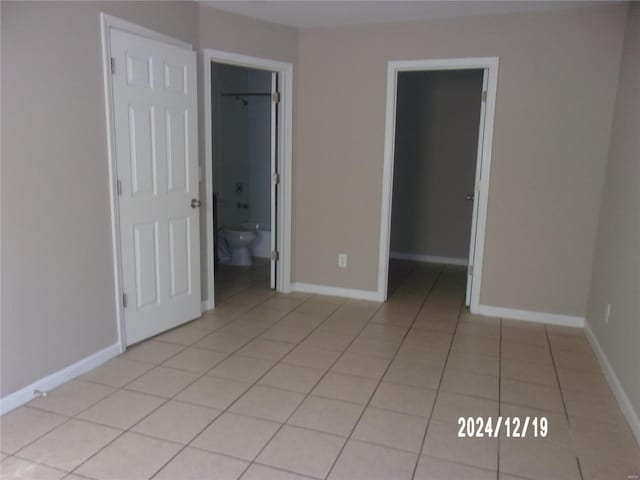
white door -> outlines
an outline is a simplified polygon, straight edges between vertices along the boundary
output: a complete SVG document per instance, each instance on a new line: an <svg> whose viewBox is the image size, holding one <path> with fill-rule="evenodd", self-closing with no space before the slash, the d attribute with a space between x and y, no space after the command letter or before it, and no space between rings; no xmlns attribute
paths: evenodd
<svg viewBox="0 0 640 480"><path fill-rule="evenodd" d="M272 253L271 258L270 288L277 289L277 277L276 279L277 270L278 252L275 256L272 252L277 251L278 231L278 217L277 215L278 207L277 203L279 178L277 161L278 153L278 139L277 130L278 108L278 73L273 71L272 76L271 129L271 172L272 176L271 189L271 249Z"/></svg>
<svg viewBox="0 0 640 480"><path fill-rule="evenodd" d="M191 50L112 29L110 33L110 46L114 69L113 78L113 104L115 131L116 163L119 187L119 216L123 293L126 299L124 313L127 346L193 319L201 315L199 221L199 193L198 188L196 54Z"/></svg>
<svg viewBox="0 0 640 480"><path fill-rule="evenodd" d="M481 103L479 127L475 181L473 196L473 207L471 233L469 252L469 262L467 276L467 284L465 301L465 305L469 307L471 300L471 296L473 285L473 271L475 248L477 233L477 224L479 208L479 200L480 192L478 188L481 179L483 151L484 147L484 131L486 108L486 99L485 95L488 85L488 69L484 69L483 74L482 97Z"/></svg>

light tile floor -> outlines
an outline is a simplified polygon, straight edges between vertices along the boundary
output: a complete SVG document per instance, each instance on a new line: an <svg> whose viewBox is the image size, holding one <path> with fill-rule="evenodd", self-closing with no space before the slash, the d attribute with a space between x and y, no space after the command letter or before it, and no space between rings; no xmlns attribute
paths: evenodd
<svg viewBox="0 0 640 480"><path fill-rule="evenodd" d="M313 479L348 480L443 480L448 479L624 480L640 471L640 452L581 330L475 316L463 309L464 272L399 262L391 269L394 292L386 304L304 295L276 295L255 283L264 284L265 274L256 268L247 276L237 275L223 302L213 311L190 323L131 348L123 355L1 418L2 479L198 479L289 480ZM471 438L458 438L458 416L490 417L548 417L548 438Z"/></svg>

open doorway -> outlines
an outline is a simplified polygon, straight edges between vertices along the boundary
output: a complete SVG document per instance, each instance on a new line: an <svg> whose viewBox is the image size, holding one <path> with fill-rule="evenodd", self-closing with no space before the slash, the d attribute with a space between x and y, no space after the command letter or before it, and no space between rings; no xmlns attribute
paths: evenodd
<svg viewBox="0 0 640 480"><path fill-rule="evenodd" d="M275 201L278 186L276 161L277 145L277 72L211 62L212 138L213 149L212 166L214 242L214 287L219 300L250 287L276 289L276 257L272 258L272 252L276 252L277 232L277 205Z"/></svg>
<svg viewBox="0 0 640 480"><path fill-rule="evenodd" d="M492 135L498 62L497 58L426 61L389 62L387 116L381 228L380 273L377 295L383 300L392 292L394 273L402 269L401 262L415 262L445 265L457 270L460 281L466 284L465 304L475 311L479 302L489 180Z"/></svg>
<svg viewBox="0 0 640 480"><path fill-rule="evenodd" d="M204 175L206 209L205 218L207 226L205 240L207 248L206 283L203 310L213 309L216 302L249 288L270 289L288 292L290 280L290 225L291 101L292 69L290 64L205 49L205 139L206 151Z"/></svg>

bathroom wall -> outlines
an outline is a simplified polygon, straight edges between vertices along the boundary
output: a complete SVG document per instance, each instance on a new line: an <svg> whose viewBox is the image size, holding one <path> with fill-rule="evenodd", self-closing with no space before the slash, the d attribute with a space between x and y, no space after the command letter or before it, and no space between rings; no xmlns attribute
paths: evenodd
<svg viewBox="0 0 640 480"><path fill-rule="evenodd" d="M271 98L267 96L229 96L224 94L235 93L262 93L269 94L271 90L271 72L244 68L221 64L215 64L212 80L213 92L220 92L217 97L220 114L214 107L214 145L219 142L214 160L214 183L218 197L219 226L228 225L239 225L246 222L260 223L263 230L268 230L270 225L271 117ZM219 136L215 134L216 126L219 126Z"/></svg>
<svg viewBox="0 0 640 480"><path fill-rule="evenodd" d="M262 96L258 97L250 97L248 107L248 157L249 179L249 210L248 217L249 221L261 224L261 230L270 230L271 212L271 184L270 180L271 168L271 112L272 102L270 96ZM248 88L250 92L271 93L271 72L259 70L248 70Z"/></svg>
<svg viewBox="0 0 640 480"><path fill-rule="evenodd" d="M469 71L403 72L398 77L393 200L391 234L391 254L436 257L466 262L468 258L473 202L465 200L465 195L473 192L474 188L483 73L480 69Z"/></svg>
<svg viewBox="0 0 640 480"><path fill-rule="evenodd" d="M218 161L220 166L216 170L219 174L215 182L218 186L217 194L218 210L218 226L224 226L239 225L249 220L249 213L247 208L239 208L238 204L247 205L249 201L249 167L248 163L249 143L249 123L248 106L244 105L243 101L232 96L225 96L226 93L246 92L248 87L248 69L227 65L219 65L220 97L220 116L217 121L220 131L220 144ZM216 78L211 79L215 82ZM216 126L214 121L214 130Z"/></svg>

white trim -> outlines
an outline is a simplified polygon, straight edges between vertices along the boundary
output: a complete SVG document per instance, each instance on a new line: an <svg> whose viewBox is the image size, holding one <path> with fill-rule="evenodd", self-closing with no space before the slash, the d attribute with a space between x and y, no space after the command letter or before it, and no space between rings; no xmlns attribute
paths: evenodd
<svg viewBox="0 0 640 480"><path fill-rule="evenodd" d="M508 319L526 321L554 325L584 328L585 321L584 317L549 313L515 309L483 305L477 305L477 307L471 309L472 313L477 314Z"/></svg>
<svg viewBox="0 0 640 480"><path fill-rule="evenodd" d="M99 366L109 360L117 356L121 353L119 343L115 343L62 369L36 381L29 385L15 392L4 397L0 398L0 416L30 401L35 398L34 391L47 392L91 370Z"/></svg>
<svg viewBox="0 0 640 480"><path fill-rule="evenodd" d="M192 51L192 45L187 43L101 12L100 16L102 51L103 74L108 156L111 228L113 250L112 251L114 274L116 317L117 328L120 352L124 352L126 348L126 329L124 323L124 314L122 280L119 209L117 186L117 163L115 155L115 128L113 110L113 94L111 69L110 34L110 29L116 29L154 40L163 42Z"/></svg>
<svg viewBox="0 0 640 480"><path fill-rule="evenodd" d="M281 99L279 113L280 117L279 146L283 147L278 149L278 169L281 181L278 191L278 204L280 209L278 217L278 244L276 248L280 253L277 276L277 290L288 294L291 290L291 241L292 187L293 77L293 65L289 63L210 49L203 49L204 101L204 115L205 157L204 174L206 217L207 279L208 288L207 297L204 301L213 308L215 301L214 283L213 212L212 158L213 154L211 112L211 62L221 63L276 72L279 74L279 84Z"/></svg>
<svg viewBox="0 0 640 480"><path fill-rule="evenodd" d="M634 407L623 387L614 370L596 337L590 327L586 322L585 329L586 336L594 351L612 391L638 443L640 444L640 412L635 411Z"/></svg>
<svg viewBox="0 0 640 480"><path fill-rule="evenodd" d="M381 300L377 291L371 291L336 287L321 285L295 282L291 285L292 291L322 295L342 297L353 299L376 301L381 301Z"/></svg>
<svg viewBox="0 0 640 480"><path fill-rule="evenodd" d="M215 305L213 299L209 299L211 300L202 301L201 304L201 309L203 313L214 309Z"/></svg>
<svg viewBox="0 0 640 480"><path fill-rule="evenodd" d="M474 264L472 279L471 309L475 309L479 306L488 202L490 169L499 61L498 57L483 57L481 58L471 58L424 60L392 61L388 62L385 131L385 140L380 227L380 242L378 276L378 297L385 301L387 295L392 201L394 148L395 144L395 129L397 78L398 73L402 71L446 70L465 69L488 69L488 84L486 104L483 147L480 180L477 187L482 194L478 195L479 201L477 224L477 232L475 239L474 258L468 260Z"/></svg>
<svg viewBox="0 0 640 480"><path fill-rule="evenodd" d="M394 259L407 260L425 263L442 264L447 265L468 266L468 258L452 257L448 257L429 255L395 252L390 252L389 257Z"/></svg>

